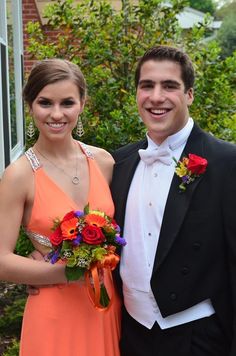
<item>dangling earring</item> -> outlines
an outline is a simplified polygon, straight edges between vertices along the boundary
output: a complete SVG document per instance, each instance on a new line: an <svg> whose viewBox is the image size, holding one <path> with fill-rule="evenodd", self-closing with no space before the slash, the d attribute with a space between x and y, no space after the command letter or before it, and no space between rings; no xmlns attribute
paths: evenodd
<svg viewBox="0 0 236 356"><path fill-rule="evenodd" d="M82 137L84 134L84 130L81 118L79 115L76 128L76 134L78 137Z"/></svg>
<svg viewBox="0 0 236 356"><path fill-rule="evenodd" d="M27 136L30 140L31 139L35 136L35 129L34 124L32 119L31 119L27 129Z"/></svg>

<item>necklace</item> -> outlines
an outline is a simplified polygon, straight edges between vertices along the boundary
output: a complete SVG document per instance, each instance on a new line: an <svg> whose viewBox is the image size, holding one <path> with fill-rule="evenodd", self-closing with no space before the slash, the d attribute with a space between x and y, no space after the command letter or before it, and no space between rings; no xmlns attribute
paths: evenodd
<svg viewBox="0 0 236 356"><path fill-rule="evenodd" d="M42 152L41 153L35 145L34 147L39 154L50 163L55 167L61 171L72 180L70 181L75 185L77 185L79 182L79 178L77 173L78 169L78 157L76 154L76 160L75 171L75 175L71 177L65 170L57 165L52 161L45 156Z"/></svg>

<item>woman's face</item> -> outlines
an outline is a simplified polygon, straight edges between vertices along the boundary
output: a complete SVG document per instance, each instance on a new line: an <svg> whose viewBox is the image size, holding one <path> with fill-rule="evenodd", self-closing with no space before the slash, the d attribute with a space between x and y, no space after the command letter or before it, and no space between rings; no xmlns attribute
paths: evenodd
<svg viewBox="0 0 236 356"><path fill-rule="evenodd" d="M33 102L31 108L31 113L34 118L35 124L39 130L41 136L43 135L49 139L60 139L71 133L77 122L78 117L83 110L84 102L81 100L78 88L72 80L62 80L45 86L39 93Z"/></svg>

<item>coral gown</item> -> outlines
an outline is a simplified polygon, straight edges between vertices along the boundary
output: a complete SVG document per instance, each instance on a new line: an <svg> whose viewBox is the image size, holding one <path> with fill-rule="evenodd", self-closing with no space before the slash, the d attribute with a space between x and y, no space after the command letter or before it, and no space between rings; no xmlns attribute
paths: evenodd
<svg viewBox="0 0 236 356"><path fill-rule="evenodd" d="M120 301L113 286L107 285L108 293L113 289L113 303L109 309L104 311L97 311L89 299L83 280L76 283L40 288L40 293L35 296L28 296L23 318L20 348L20 356L119 356L120 316ZM29 237L44 245L49 245L46 237L50 235L54 217L62 217L71 210L79 210L76 205L45 172L33 150L29 149L26 154L34 172L35 180L35 197L30 221L26 228L29 233ZM114 215L114 208L108 185L86 145L80 144L87 158L90 176L90 185L88 201L91 208L104 211L109 215Z"/></svg>

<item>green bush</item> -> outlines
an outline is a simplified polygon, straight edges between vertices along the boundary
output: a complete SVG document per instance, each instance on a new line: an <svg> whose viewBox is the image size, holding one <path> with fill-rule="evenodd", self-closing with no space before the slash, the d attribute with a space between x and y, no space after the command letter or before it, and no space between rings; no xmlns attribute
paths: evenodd
<svg viewBox="0 0 236 356"><path fill-rule="evenodd" d="M34 248L31 242L25 233L23 229L20 229L20 231L16 246L15 251L18 255L24 256L28 256L28 254L34 250Z"/></svg>
<svg viewBox="0 0 236 356"><path fill-rule="evenodd" d="M15 339L14 340L13 338L12 343L3 354L2 356L18 356L19 354L19 341Z"/></svg>
<svg viewBox="0 0 236 356"><path fill-rule="evenodd" d="M1 318L0 319L0 334L3 336L14 336L19 337L20 335L22 317L24 309L26 297L25 290L24 286L12 284L2 283L1 287L4 291L0 295L1 296L0 301Z"/></svg>
<svg viewBox="0 0 236 356"><path fill-rule="evenodd" d="M223 139L235 142L235 113L236 109L235 90L236 83L235 79L236 65L235 55L222 60L219 46L215 43L211 43L204 41L210 19L206 17L205 22L187 31L181 31L176 16L188 3L184 0L171 0L171 7L165 0L140 0L137 5L133 5L129 0L122 0L122 9L118 11L114 10L109 1L105 0L96 1L82 0L76 6L73 0L53 2L46 7L45 14L52 29L59 30L57 38L53 43L43 32L40 24L36 22L28 22L29 44L27 49L34 59L40 59L54 57L66 58L78 64L87 78L89 96L85 110L82 118L85 123L86 134L83 138L85 142L112 150L129 142L135 141L143 137L144 128L139 118L136 107L134 83L133 79L135 66L139 57L151 46L159 44L168 44L183 47L194 61L197 73L195 102L191 109L191 115L200 125L204 129Z"/></svg>

